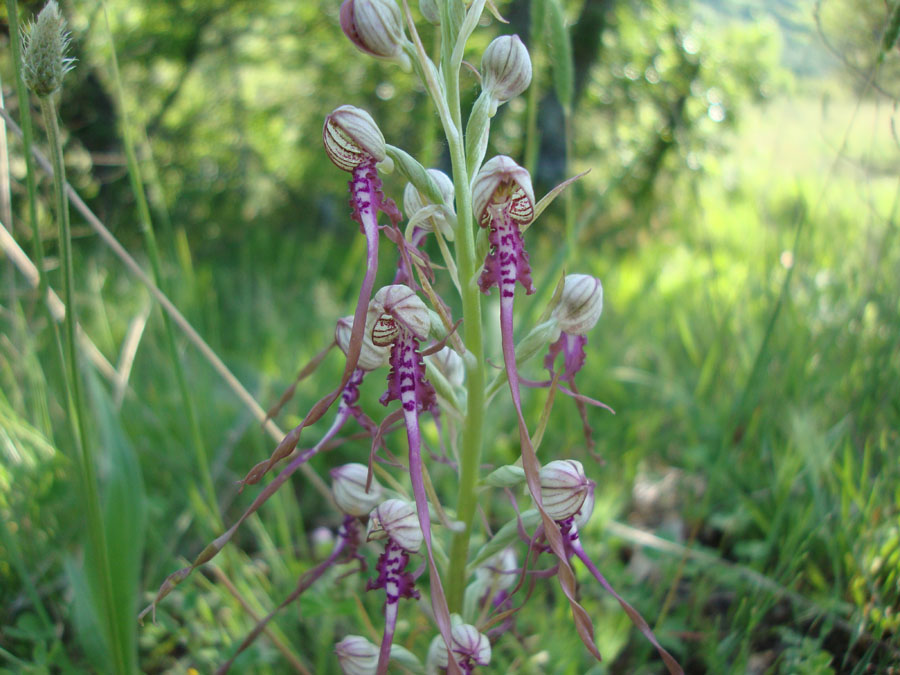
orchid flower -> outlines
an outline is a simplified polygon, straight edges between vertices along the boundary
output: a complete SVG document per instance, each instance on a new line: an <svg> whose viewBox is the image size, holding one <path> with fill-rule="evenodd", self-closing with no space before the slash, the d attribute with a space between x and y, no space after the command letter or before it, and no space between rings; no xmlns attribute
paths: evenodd
<svg viewBox="0 0 900 675"><path fill-rule="evenodd" d="M571 459L551 461L540 470L542 500L546 511L556 522L562 533L567 557L576 556L585 566L606 591L615 598L641 632L654 646L671 674L683 675L683 670L671 655L661 646L644 618L615 591L585 551L579 539L578 530L586 524L593 510L595 484L586 477L581 462Z"/></svg>
<svg viewBox="0 0 900 675"><path fill-rule="evenodd" d="M390 285L379 290L370 303L367 321L367 329L375 346L391 346L390 364L391 370L388 379L388 389L379 401L385 406L395 399L400 401L409 446L408 464L418 518L426 549L431 580L431 602L440 631L448 645L451 639L449 613L440 577L433 556L430 518L421 457L421 436L418 417L421 412L436 410L436 394L433 387L424 378L425 371L423 357L419 351L419 341L427 338L430 330L430 315L424 303L411 289L403 285Z"/></svg>
<svg viewBox="0 0 900 675"><path fill-rule="evenodd" d="M410 555L418 552L423 540L423 533L416 515L416 505L401 499L390 499L377 506L370 515L368 539L387 538L386 546L376 565L378 576L367 583L367 590L384 589L386 596L384 611L385 615L385 626L377 663L377 675L386 674L398 615L398 606L401 598L420 598L412 574L406 571Z"/></svg>
<svg viewBox="0 0 900 675"><path fill-rule="evenodd" d="M479 282L481 290L486 293L494 286L499 287L501 343L507 378L518 421L523 466L530 493L541 515L549 545L560 560L559 582L570 604L578 633L585 647L599 660L600 656L594 641L592 620L576 598L576 581L567 559L559 527L542 507L539 477L540 466L522 411L514 339L513 314L516 283L521 283L528 295L534 292L528 255L524 247L521 228L531 223L534 216L535 203L530 174L507 156L496 156L484 164L472 184L474 215L480 226L489 228L490 247Z"/></svg>
<svg viewBox="0 0 900 675"><path fill-rule="evenodd" d="M592 431L587 419L585 401L595 404L599 404L580 395L575 384L575 376L583 366L586 358L584 348L587 343L586 333L595 326L602 312L603 304L603 289L599 279L585 274L570 274L565 277L560 302L554 309L552 315L560 329L560 336L550 347L543 363L553 377L555 373L554 365L558 355L562 352L564 364L559 378L568 384L568 390L563 390L575 398L582 421L586 441L589 449L593 449Z"/></svg>

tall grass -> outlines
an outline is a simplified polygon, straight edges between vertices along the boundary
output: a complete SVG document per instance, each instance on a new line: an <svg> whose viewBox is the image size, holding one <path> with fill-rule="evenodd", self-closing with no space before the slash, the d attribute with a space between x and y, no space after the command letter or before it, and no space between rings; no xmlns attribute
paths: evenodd
<svg viewBox="0 0 900 675"><path fill-rule="evenodd" d="M896 175L878 176L876 163L897 158L882 105L840 101L823 120L817 101L803 100L759 111L719 174L685 181L685 199L666 208L667 225L637 247L621 251L594 233L599 210L588 210L576 240L600 250L584 257L606 286L607 309L589 348L593 369L583 384L618 409L616 417L595 419L601 474L597 516L586 533L610 577L647 617L661 613L658 630L681 644L688 672L739 672L762 665L777 672L862 672L896 662L900 477L898 353L900 276ZM222 487L270 451L253 418L194 353L177 354L177 337L167 324L147 327L120 411L113 406L104 385L88 374L83 420L91 429L108 568L90 555L83 564L72 554L88 497L70 490L71 461L65 423L63 375L54 364L55 342L48 326L19 299L0 292L4 339L16 321L26 339L0 341L3 515L0 575L5 616L15 619L0 652L13 670L33 665L106 668L118 660L121 671L212 668L291 587L317 555L313 528L330 520L306 482L267 505L240 539L232 565L184 584L161 608L157 623L138 628L132 618L160 577L203 545L204 532L189 523L211 520L211 478L218 475L223 514L237 513L248 498ZM244 258L198 258L191 282L174 296L201 298L192 316L258 400L272 400L324 340L354 279L340 236L323 232L313 240L273 239L260 229L246 233ZM262 641L238 663L255 672L283 672L285 662L316 672L330 672L331 646L349 623L366 627L380 612L376 598L355 596L352 584L334 575L305 595L301 613L286 613L273 624L274 642ZM608 672L585 662L558 598L538 588L547 611L524 614L495 647L495 671ZM109 314L114 345L123 339L127 320L147 297L106 252L80 249L71 258L80 290L70 306L102 306ZM650 670L650 649L629 638L627 623L600 594L585 588L583 600L611 669ZM777 126L823 129L822 143L801 166L760 154L778 141ZM544 446L577 447L580 426L573 406L558 400L553 411L562 417L545 431ZM172 379L186 382L203 411L190 423L182 386L172 391ZM284 420L291 425L314 397L301 387ZM114 611L97 597L89 578L108 580ZM134 150L128 156L135 197L145 194ZM323 461L323 467L350 460L362 446L349 446ZM84 281L92 264L103 270L107 282L91 288ZM98 313L80 314L89 335L100 331ZM836 174L826 186L817 167L837 162ZM510 414L492 410L488 424L510 426ZM346 275L337 285L321 284L322 270ZM534 256L552 257L559 249L546 239ZM511 455L513 442L501 436L494 451ZM92 626L118 625L99 643ZM120 111L128 108L128 91L116 86ZM38 193L29 188L28 208L40 213ZM364 392L367 409L375 410L375 385ZM81 646L59 632L77 625ZM313 304L298 303L298 287L316 299ZM329 358L323 372L337 374L340 364ZM840 153L842 132L854 132ZM146 203L139 219L150 226Z"/></svg>

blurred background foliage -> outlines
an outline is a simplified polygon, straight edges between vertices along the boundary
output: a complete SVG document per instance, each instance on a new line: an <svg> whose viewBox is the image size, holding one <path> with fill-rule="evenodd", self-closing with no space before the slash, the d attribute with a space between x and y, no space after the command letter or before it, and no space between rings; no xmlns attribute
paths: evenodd
<svg viewBox="0 0 900 675"><path fill-rule="evenodd" d="M618 590L638 607L688 672L866 673L900 664L900 243L897 239L899 52L880 48L892 3L853 0L567 0L561 4L573 45L571 102L558 100L558 56L528 0L498 3L510 26L486 20L471 42L471 63L497 33L517 32L527 41L536 65L534 91L500 109L490 149L530 162L539 195L573 172L591 170L528 231L539 294L518 304L526 319L538 316L563 269L600 275L608 298L604 316L592 335L580 389L613 405L616 416L593 413L597 459L584 445L574 404L557 401L542 453L581 458L598 484L598 508L584 540ZM60 104L69 180L106 225L142 261L146 257L122 144L121 111L109 59L115 49L171 298L264 406L274 401L300 366L329 341L335 319L349 312L365 253L348 215L344 177L321 152L321 120L336 106L347 102L370 110L388 140L435 167L449 163L424 92L409 75L358 54L338 29L338 1L107 0L111 34L99 2L64 2L78 67L67 77ZM237 495L235 483L273 444L194 350L178 340L217 494L219 514L207 506L160 318L148 294L76 215L77 299L84 329L128 384L91 379L91 406L108 520L128 614L149 601L161 581L242 512L256 492ZM0 307L0 672L108 671L81 546L84 537L58 352L37 294L5 259ZM249 522L227 553L163 601L155 624L128 623L142 672L207 672L228 657L254 623L292 589L298 576L322 555L322 531L339 520L299 478ZM660 673L660 665L611 600L585 579L581 590L606 661L591 664L571 629L566 605L547 584L495 645L491 672ZM336 672L331 646L344 635L380 625L379 600L359 594L359 575L339 580L337 572L319 583L238 661L243 672ZM22 143L9 133L8 162L13 235L34 256L24 201ZM282 414L281 426L293 426L339 375L343 360L332 354ZM485 460L496 465L516 458L515 419L509 406L497 406ZM51 285L58 286L56 236L46 176L40 180L39 223ZM422 655L433 631L426 618L407 611L403 644ZM18 118L7 30L0 59L4 107ZM364 456L361 440L318 458L317 471ZM380 380L367 381L363 407L378 420ZM483 505L494 527L512 516L500 499ZM475 76L463 74L464 105L478 94ZM453 472L434 467L437 485L452 493ZM403 182L392 174L385 191L399 201ZM536 420L545 398L536 392L526 402ZM381 277L388 283L394 262L385 251ZM39 11L41 3L21 2L23 19Z"/></svg>

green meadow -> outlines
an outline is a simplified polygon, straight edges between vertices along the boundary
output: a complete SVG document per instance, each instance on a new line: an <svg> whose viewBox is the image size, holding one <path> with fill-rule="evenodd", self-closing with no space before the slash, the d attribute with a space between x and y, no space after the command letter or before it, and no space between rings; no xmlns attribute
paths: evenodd
<svg viewBox="0 0 900 675"><path fill-rule="evenodd" d="M561 56L529 21L529 1L497 2L510 27L486 16L471 42L473 63L494 34L527 34L535 71L532 91L502 108L487 154L511 154L531 169L539 196L570 175L590 169L526 231L537 294L517 297L517 339L535 325L564 271L593 274L604 283L604 314L589 336L578 390L616 410L588 409L594 447L587 445L575 402L545 389L523 390L524 415L534 423L552 406L537 456L579 458L597 485L595 513L581 534L584 545L614 588L640 612L687 673L891 673L900 667L900 57L896 47L875 60L888 12L878 4L873 43L834 55L819 31L839 46L854 38L853 2L836 0L817 27L813 3L651 2L563 2L572 47L576 104L566 125L557 102ZM334 335L335 320L353 312L365 264L365 244L348 214L346 180L322 151L322 120L342 102L370 109L390 142L414 152L426 166L448 166L436 119L412 75L359 54L340 32L337 2L170 0L143 4L62 2L77 60L57 100L67 178L86 209L70 200L73 270L84 438L73 431L65 331L43 293L35 264L62 301L65 255L58 242L53 182L39 163L29 194L23 141L8 122L0 151L0 453L0 673L209 673L230 658L244 638L328 552L341 517L319 490L332 467L368 459L371 441L357 436L313 460L251 517L217 557L191 574L139 622L167 575L186 565L240 516L271 478L239 490L238 482L340 379L345 356L333 348L265 429L259 420ZM602 663L591 658L574 630L568 604L555 581L539 579L512 627L495 638L489 673L664 673L661 661L618 605L583 568L575 567L580 600L593 621ZM334 644L349 632L380 640L383 598L362 591L379 552L363 546L368 572L331 568L238 657L232 673L337 673ZM488 410L482 475L519 457L516 415L504 388ZM50 150L37 100L20 101L9 29L0 36L3 108L17 125L30 114L36 150ZM435 629L428 609L400 613L399 643L423 659ZM208 346L205 352L86 216L88 209ZM513 514L502 492L482 492L479 517L496 532ZM384 377L375 372L363 384L361 408L378 422ZM437 460L428 468L439 494L455 494L456 473ZM429 419L422 426L428 453L438 455L446 434ZM486 349L494 365L502 364L499 329L487 322ZM384 246L377 284L391 283L396 253ZM401 204L405 180L396 172L384 178L386 193ZM304 448L328 430L329 416L304 431ZM522 366L523 378L546 379L540 357ZM463 111L475 100L477 80L463 77ZM387 447L402 457L406 439L394 432ZM484 300L485 316L496 316L497 293ZM20 24L41 8L21 2Z"/></svg>

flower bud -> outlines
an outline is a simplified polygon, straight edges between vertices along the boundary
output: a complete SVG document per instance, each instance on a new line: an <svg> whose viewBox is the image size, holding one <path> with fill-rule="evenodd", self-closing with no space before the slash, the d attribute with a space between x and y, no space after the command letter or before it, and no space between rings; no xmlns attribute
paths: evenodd
<svg viewBox="0 0 900 675"><path fill-rule="evenodd" d="M499 155L487 161L474 179L472 187L474 213L480 225L484 227L489 224L491 217L489 206L505 206L508 210L510 217L521 226L528 224L534 217L534 208L535 200L530 176L527 170L516 164L509 156Z"/></svg>
<svg viewBox="0 0 900 675"><path fill-rule="evenodd" d="M379 648L364 637L356 635L349 635L335 645L335 649L342 672L346 675L372 675L376 674L379 655Z"/></svg>
<svg viewBox="0 0 900 675"><path fill-rule="evenodd" d="M370 301L367 318L367 329L370 333L373 343L377 346L384 346L392 344L403 328L419 339L424 339L428 336L431 324L430 314L424 302L408 287L402 284L395 284L381 288Z"/></svg>
<svg viewBox="0 0 900 675"><path fill-rule="evenodd" d="M561 330L571 335L585 335L597 322L602 312L603 304L603 290L600 280L593 276L581 274L570 274L565 277L564 286L560 303L553 311L552 316L557 319Z"/></svg>
<svg viewBox="0 0 900 675"><path fill-rule="evenodd" d="M490 586L496 591L507 589L516 583L517 577L518 565L514 548L507 548L492 556L475 570L476 581L481 583L485 588Z"/></svg>
<svg viewBox="0 0 900 675"><path fill-rule="evenodd" d="M404 210L408 216L411 216L421 209L432 203L429 199L420 193L412 183L407 183L404 192L403 202ZM452 206L454 202L455 194L454 186L452 180L443 172L437 169L427 169L427 173L434 183L440 192L445 204Z"/></svg>
<svg viewBox="0 0 900 675"><path fill-rule="evenodd" d="M398 61L405 70L409 68L409 59L402 49L406 40L403 28L403 19L399 8L394 0L343 0L340 11L340 22L342 30L358 49L374 57Z"/></svg>
<svg viewBox="0 0 900 675"><path fill-rule="evenodd" d="M366 371L372 371L388 364L390 351L387 347L375 345L372 341L370 331L364 331L357 367ZM335 331L335 340L342 351L346 354L348 350L352 331L353 316L347 316L338 320Z"/></svg>
<svg viewBox="0 0 900 675"><path fill-rule="evenodd" d="M523 93L532 80L532 64L526 47L517 35L504 35L493 40L483 54L481 65L483 90L487 92L496 103L503 103Z"/></svg>
<svg viewBox="0 0 900 675"><path fill-rule="evenodd" d="M541 468L540 473L541 497L544 509L553 520L563 520L577 514L583 505L588 495L593 489L593 484L585 475L581 461L571 460L553 460Z"/></svg>
<svg viewBox="0 0 900 675"><path fill-rule="evenodd" d="M451 629L451 640L454 657L460 665L465 664L464 672L470 672L473 667L479 665L484 666L490 664L491 654L491 647L488 638L477 630L475 626L468 624L458 623ZM447 647L442 637L438 635L432 641L428 651L426 668L428 672L436 672L440 668L447 668L449 663Z"/></svg>
<svg viewBox="0 0 900 675"><path fill-rule="evenodd" d="M27 87L39 97L47 97L59 89L65 74L72 69L74 60L65 56L70 40L65 21L55 0L50 0L24 34L23 76Z"/></svg>
<svg viewBox="0 0 900 675"><path fill-rule="evenodd" d="M436 169L428 169L427 173L438 189L443 199L443 204L435 205L411 183L407 183L404 192L403 200L404 210L412 223L429 231L433 231L436 226L444 237L452 241L454 237L453 208L455 193L453 182L445 173Z"/></svg>
<svg viewBox="0 0 900 675"><path fill-rule="evenodd" d="M440 25L441 20L440 13L440 9L437 3L437 0L420 0L419 4L421 13L425 20L434 25Z"/></svg>
<svg viewBox="0 0 900 675"><path fill-rule="evenodd" d="M406 551L412 553L418 552L423 540L423 536L419 523L416 508L414 503L399 499L390 499L383 502L371 511L367 535L367 540L389 538Z"/></svg>
<svg viewBox="0 0 900 675"><path fill-rule="evenodd" d="M354 516L363 516L369 513L382 499L382 487L374 477L368 492L366 490L366 484L368 476L368 467L359 463L349 463L331 470L330 474L332 478L332 490L335 501L340 509L346 514Z"/></svg>
<svg viewBox="0 0 900 675"><path fill-rule="evenodd" d="M327 557L333 547L335 539L334 535L330 529L323 526L321 526L314 529L310 536L313 552L316 558L323 558Z"/></svg>
<svg viewBox="0 0 900 675"><path fill-rule="evenodd" d="M446 346L437 352L424 358L439 371L447 380L452 385L456 387L461 387L463 383L465 374L465 365L462 358L456 351Z"/></svg>
<svg viewBox="0 0 900 675"><path fill-rule="evenodd" d="M323 129L323 140L326 152L334 164L342 170L349 171L374 159L379 162L386 159L385 139L372 117L365 111L350 105L344 105L339 107L326 117Z"/></svg>

